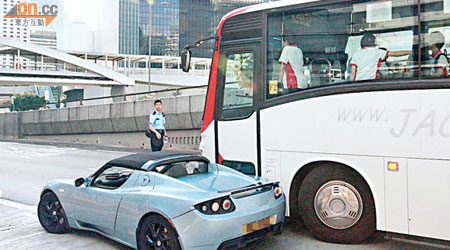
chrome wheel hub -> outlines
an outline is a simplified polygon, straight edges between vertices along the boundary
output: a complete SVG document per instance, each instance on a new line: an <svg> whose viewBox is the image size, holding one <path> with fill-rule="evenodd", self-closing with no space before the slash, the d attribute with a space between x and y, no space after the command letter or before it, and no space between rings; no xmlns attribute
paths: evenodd
<svg viewBox="0 0 450 250"><path fill-rule="evenodd" d="M340 230L349 228L357 223L362 215L363 205L361 197L358 191L351 185L343 181L331 181L326 183L321 187L320 187L315 196L314 203L314 207L316 214L321 221L327 226L334 229L340 229Z"/></svg>

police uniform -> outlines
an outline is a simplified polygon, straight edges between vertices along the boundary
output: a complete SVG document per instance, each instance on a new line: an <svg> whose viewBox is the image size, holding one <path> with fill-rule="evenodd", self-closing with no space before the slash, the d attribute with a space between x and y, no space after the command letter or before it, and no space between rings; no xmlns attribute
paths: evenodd
<svg viewBox="0 0 450 250"><path fill-rule="evenodd" d="M152 151L161 151L164 144L163 139L165 133L164 132L164 127L166 122L165 118L165 114L162 112L160 113L156 111L155 111L150 115L149 120L149 124L151 124L153 128L161 134L161 139L157 139L157 135L153 132L151 133L150 140Z"/></svg>

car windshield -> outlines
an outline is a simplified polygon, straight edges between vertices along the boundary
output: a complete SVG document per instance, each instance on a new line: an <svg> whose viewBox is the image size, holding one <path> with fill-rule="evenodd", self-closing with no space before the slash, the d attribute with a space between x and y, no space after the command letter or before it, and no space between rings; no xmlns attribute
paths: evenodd
<svg viewBox="0 0 450 250"><path fill-rule="evenodd" d="M200 161L181 161L183 162L179 162L163 165L157 166L151 170L155 172L156 172L176 178L184 176L199 174L200 174L208 172L208 165L206 162Z"/></svg>

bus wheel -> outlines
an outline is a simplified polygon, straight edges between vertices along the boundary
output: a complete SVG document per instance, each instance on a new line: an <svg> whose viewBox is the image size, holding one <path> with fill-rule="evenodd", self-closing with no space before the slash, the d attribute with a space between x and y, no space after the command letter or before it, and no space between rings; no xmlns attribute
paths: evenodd
<svg viewBox="0 0 450 250"><path fill-rule="evenodd" d="M316 237L327 242L340 243L358 243L373 234L376 228L376 220L374 202L370 189L365 181L356 173L337 164L322 164L311 171L305 178L300 186L298 199L299 213L305 224Z"/></svg>

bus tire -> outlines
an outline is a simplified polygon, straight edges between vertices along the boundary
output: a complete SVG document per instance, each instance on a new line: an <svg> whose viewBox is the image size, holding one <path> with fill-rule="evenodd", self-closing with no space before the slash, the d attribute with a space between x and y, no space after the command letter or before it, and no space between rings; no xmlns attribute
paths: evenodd
<svg viewBox="0 0 450 250"><path fill-rule="evenodd" d="M327 242L350 244L361 242L373 234L376 229L376 219L374 201L369 187L365 181L357 173L338 164L328 163L316 167L307 175L300 186L298 198L298 212L307 227L315 237Z"/></svg>

